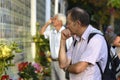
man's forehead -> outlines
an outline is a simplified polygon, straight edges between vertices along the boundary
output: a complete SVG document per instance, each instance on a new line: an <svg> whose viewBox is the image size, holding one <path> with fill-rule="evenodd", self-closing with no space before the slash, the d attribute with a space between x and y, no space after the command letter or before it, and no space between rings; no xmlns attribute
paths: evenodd
<svg viewBox="0 0 120 80"><path fill-rule="evenodd" d="M67 18L68 21L72 20L71 15L68 15Z"/></svg>

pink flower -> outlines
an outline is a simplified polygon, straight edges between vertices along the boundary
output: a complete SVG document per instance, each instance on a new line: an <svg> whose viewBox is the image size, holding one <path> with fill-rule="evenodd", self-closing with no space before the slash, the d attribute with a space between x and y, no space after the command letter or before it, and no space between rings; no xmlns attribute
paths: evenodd
<svg viewBox="0 0 120 80"><path fill-rule="evenodd" d="M37 70L34 72L39 73L43 71L43 69L41 65L37 63L33 63L33 65L32 63L33 67Z"/></svg>

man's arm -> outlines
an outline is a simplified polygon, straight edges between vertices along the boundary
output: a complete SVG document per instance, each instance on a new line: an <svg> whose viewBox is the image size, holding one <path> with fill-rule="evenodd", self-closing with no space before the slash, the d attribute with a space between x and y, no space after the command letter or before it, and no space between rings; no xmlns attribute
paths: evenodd
<svg viewBox="0 0 120 80"><path fill-rule="evenodd" d="M59 62L60 68L64 69L68 67L71 61L67 58L66 49L66 41L70 36L71 38L70 31L67 29L66 29L62 31L61 36L60 46L59 55Z"/></svg>
<svg viewBox="0 0 120 80"><path fill-rule="evenodd" d="M79 62L75 64L73 64L68 66L66 70L71 73L78 74L82 72L88 67L89 63L87 62Z"/></svg>
<svg viewBox="0 0 120 80"><path fill-rule="evenodd" d="M87 62L79 62L75 64L72 64L70 65L71 60L68 59L66 54L65 47L65 40L61 40L61 42L59 54L59 63L60 67L66 71L70 72L71 73L77 74L82 72L88 67L89 63Z"/></svg>
<svg viewBox="0 0 120 80"><path fill-rule="evenodd" d="M59 62L60 68L64 69L68 67L70 63L70 59L69 61L66 54L66 47L65 49L66 44L66 40L62 40L60 41L61 45L60 43L59 57Z"/></svg>
<svg viewBox="0 0 120 80"><path fill-rule="evenodd" d="M46 29L52 22L51 18L45 25L41 28L40 33L41 34L43 35Z"/></svg>

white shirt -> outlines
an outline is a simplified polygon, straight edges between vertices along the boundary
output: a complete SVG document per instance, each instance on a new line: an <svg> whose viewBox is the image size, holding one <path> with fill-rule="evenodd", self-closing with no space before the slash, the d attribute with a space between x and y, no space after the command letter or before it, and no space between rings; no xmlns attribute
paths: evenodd
<svg viewBox="0 0 120 80"><path fill-rule="evenodd" d="M44 36L47 38L49 38L50 44L51 57L54 59L57 59L58 57L60 45L61 35L61 31L65 29L65 28L63 25L59 31L58 33L54 28L48 29L46 29L45 33L44 31ZM67 49L70 47L73 40L72 37L68 39L67 38L66 45Z"/></svg>
<svg viewBox="0 0 120 80"><path fill-rule="evenodd" d="M68 58L72 60L72 64L74 64L80 62L87 62L91 64L91 65L88 66L87 69L82 72L78 74L72 74L71 72L70 76L70 80L101 80L101 75L100 70L97 65L96 62L99 62L100 65L103 71L104 71L106 65L107 59L107 47L106 42L103 36L102 36L98 34L97 34L93 37L90 39L89 43L87 43L89 34L93 32L97 32L99 33L101 32L89 25L85 32L83 34L81 38L81 40L78 36L77 38L77 42L75 46L74 47L72 43L72 45L68 51L67 54Z"/></svg>

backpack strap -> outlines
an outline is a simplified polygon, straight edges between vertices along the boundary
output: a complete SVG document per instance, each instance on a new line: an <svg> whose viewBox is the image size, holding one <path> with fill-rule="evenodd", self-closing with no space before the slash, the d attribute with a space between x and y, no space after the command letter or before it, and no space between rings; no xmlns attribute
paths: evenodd
<svg viewBox="0 0 120 80"><path fill-rule="evenodd" d="M90 33L88 37L88 39L87 43L89 43L90 39L95 35L100 33L91 33ZM100 70L101 76L102 80L103 78L103 73L101 68L98 62L95 63L98 65L98 66ZM100 35L101 35L102 34L100 34Z"/></svg>
<svg viewBox="0 0 120 80"><path fill-rule="evenodd" d="M90 39L95 35L100 33L90 33L88 37L88 39L87 43L89 43Z"/></svg>
<svg viewBox="0 0 120 80"><path fill-rule="evenodd" d="M103 73L99 63L97 61L96 63L98 66L100 70L102 80L103 80Z"/></svg>
<svg viewBox="0 0 120 80"><path fill-rule="evenodd" d="M120 66L120 61L117 55L114 55L113 58L110 53L110 47L111 47L108 43L105 37L104 37L104 35L102 35L104 38L106 42L107 45L108 57L107 57L107 64L106 64L105 71L103 73L102 69L100 65L98 62L95 63L98 65L99 68L101 73L101 78L102 78L102 80L103 80L103 78L107 78L110 77L112 73L112 77L111 76L112 80L115 80L115 74L118 73L120 71L119 65ZM89 43L90 40L95 34L99 34L99 33L92 33L88 36L88 42L87 43ZM107 76L107 77L104 76ZM108 76L108 75L110 75ZM101 35L101 34L100 34ZM111 71L112 71L112 72ZM105 79L106 80L106 79ZM109 80L109 79L108 80Z"/></svg>

